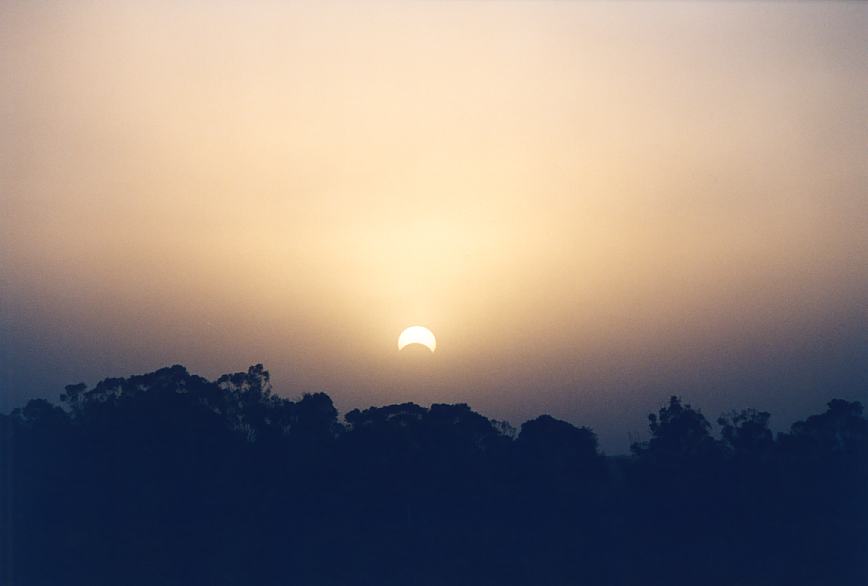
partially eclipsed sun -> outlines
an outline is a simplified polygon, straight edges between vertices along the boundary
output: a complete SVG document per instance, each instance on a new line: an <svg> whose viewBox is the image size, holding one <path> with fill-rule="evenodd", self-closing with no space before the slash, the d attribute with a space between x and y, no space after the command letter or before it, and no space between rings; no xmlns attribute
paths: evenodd
<svg viewBox="0 0 868 586"><path fill-rule="evenodd" d="M398 347L399 351L408 345L415 344L419 344L425 346L433 353L436 349L436 339L434 335L428 328L421 326L411 326L402 331L398 339Z"/></svg>

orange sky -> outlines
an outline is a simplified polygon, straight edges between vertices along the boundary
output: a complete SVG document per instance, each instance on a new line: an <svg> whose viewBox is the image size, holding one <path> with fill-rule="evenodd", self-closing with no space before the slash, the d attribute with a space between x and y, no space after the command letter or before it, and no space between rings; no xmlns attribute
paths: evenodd
<svg viewBox="0 0 868 586"><path fill-rule="evenodd" d="M618 447L668 393L678 391L709 411L753 405L795 418L803 407L818 411L829 395L867 394L868 170L868 9L860 4L485 2L125 2L3 2L0 9L0 270L4 408L35 394L57 395L65 383L140 372L178 361L208 377L263 361L283 394L326 389L342 409L382 402L464 401L491 416L520 420L544 412L593 426ZM427 361L397 356L394 342L404 325L425 323L438 335L438 352Z"/></svg>

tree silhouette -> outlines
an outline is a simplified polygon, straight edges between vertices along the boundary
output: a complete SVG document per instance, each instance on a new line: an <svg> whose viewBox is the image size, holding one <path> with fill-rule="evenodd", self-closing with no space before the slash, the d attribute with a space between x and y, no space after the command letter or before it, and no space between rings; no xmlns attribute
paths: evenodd
<svg viewBox="0 0 868 586"><path fill-rule="evenodd" d="M707 458L716 451L717 446L710 433L711 426L704 416L688 404L684 404L679 397L671 396L667 406L662 407L657 414L648 415L651 438L647 442L633 445L632 449L637 455L663 462L680 464L686 461Z"/></svg>
<svg viewBox="0 0 868 586"><path fill-rule="evenodd" d="M508 425L488 419L465 404L422 406L410 403L352 410L341 420L329 396L318 392L291 400L275 393L262 364L209 381L177 365L146 374L66 386L61 407L39 398L0 418L0 583L17 586L131 584L489 585L643 584L860 585L868 581L868 425L859 403L839 400L774 438L768 413L747 409L719 417L720 440L702 413L674 396L649 418L650 440L634 445L632 457L601 455L593 431L544 415L523 423L517 436Z"/></svg>
<svg viewBox="0 0 868 586"><path fill-rule="evenodd" d="M734 411L718 419L718 423L721 427L721 435L724 447L731 455L738 458L743 457L761 457L769 454L774 447L774 438L769 426L770 414L752 409Z"/></svg>

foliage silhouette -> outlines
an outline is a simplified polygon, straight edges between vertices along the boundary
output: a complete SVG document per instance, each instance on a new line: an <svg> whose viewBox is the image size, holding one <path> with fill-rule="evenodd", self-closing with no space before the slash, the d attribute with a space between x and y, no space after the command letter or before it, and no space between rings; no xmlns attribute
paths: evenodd
<svg viewBox="0 0 868 586"><path fill-rule="evenodd" d="M649 418L650 440L633 446L633 456L612 458L600 453L594 432L544 415L523 424L517 437L508 425L487 419L464 404L421 406L409 403L349 411L342 420L327 394L308 394L294 401L275 394L263 365L208 381L177 365L144 375L106 379L91 389L82 384L66 386L61 407L40 398L0 418L1 583L17 586L130 584L191 585L566 585L570 584L851 585L868 583L868 425L859 403L839 400L774 438L767 413L744 409L719 417L720 439L702 413L675 397Z"/></svg>

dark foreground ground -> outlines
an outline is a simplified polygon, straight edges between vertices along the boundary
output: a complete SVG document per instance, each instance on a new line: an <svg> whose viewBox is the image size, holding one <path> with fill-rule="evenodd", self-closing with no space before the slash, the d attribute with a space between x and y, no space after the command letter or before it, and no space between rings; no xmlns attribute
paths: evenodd
<svg viewBox="0 0 868 586"><path fill-rule="evenodd" d="M650 419L650 441L634 446L631 457L607 458L599 453L594 432L545 416L524 423L518 432L459 405L397 405L350 412L341 421L328 396L314 393L294 402L272 394L262 366L208 382L176 366L145 375L104 381L91 390L79 385L67 387L60 407L39 399L0 419L0 584L7 586L60 585L245 585L377 586L440 585L664 585L733 586L772 585L863 586L868 584L868 425L859 403L832 401L825 412L806 419L775 438L768 428L768 413L746 410L718 419L719 439L704 415L674 397Z"/></svg>

